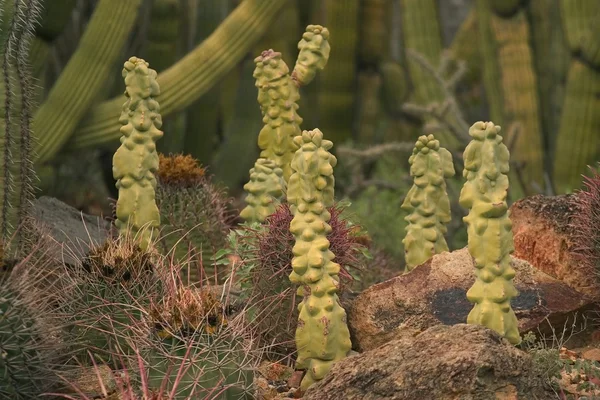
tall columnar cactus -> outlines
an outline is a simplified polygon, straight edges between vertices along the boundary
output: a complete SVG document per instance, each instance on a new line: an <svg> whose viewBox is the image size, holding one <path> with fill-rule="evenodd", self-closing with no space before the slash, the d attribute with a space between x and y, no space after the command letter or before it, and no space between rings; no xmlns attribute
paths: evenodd
<svg viewBox="0 0 600 400"><path fill-rule="evenodd" d="M296 343L298 351L297 368L307 372L301 384L301 389L305 390L315 382L322 379L331 368L333 363L345 357L351 348L351 344L345 310L340 306L338 295L340 265L332 261L335 256L329 249L330 244L326 236L332 229L328 223L331 216L327 208L333 205L334 197L334 183L333 168L338 161L328 150L332 148L333 142L324 139L321 131L317 129L304 132L293 140L298 148L291 165L294 172L290 179L287 194L287 198L294 216L289 227L295 239L290 280L294 284L300 285L298 293L304 300L298 305L299 317L296 333Z"/></svg>
<svg viewBox="0 0 600 400"><path fill-rule="evenodd" d="M250 181L244 185L244 189L248 194L245 199L247 206L241 211L240 216L248 222L264 222L268 216L272 214L281 202L285 192L285 183L282 169L278 167L273 160L259 158L250 172Z"/></svg>
<svg viewBox="0 0 600 400"><path fill-rule="evenodd" d="M21 2L7 1L0 4L0 45L2 77L0 81L0 104L4 107L0 113L0 154L2 171L0 175L0 239L6 243L11 239L15 229L26 220L34 194L34 183L35 175L33 171L32 152L32 132L31 125L33 109L34 88L29 70L28 59L29 46L36 24L40 17L41 7L40 1ZM19 249L21 244L21 231L16 242Z"/></svg>
<svg viewBox="0 0 600 400"><path fill-rule="evenodd" d="M451 152L440 146L439 141L431 135L419 137L409 161L410 165L410 173L413 178L414 182L401 207L409 213L405 218L408 223L406 229L407 233L403 241L405 251L407 272L428 260L431 256L449 250L444 236L447 231L445 224L451 220L450 203L446 190L445 178L452 178L455 173Z"/></svg>
<svg viewBox="0 0 600 400"><path fill-rule="evenodd" d="M460 205L470 210L468 215L463 218L468 227L468 249L474 259L476 270L476 281L467 293L468 300L475 304L467 319L467 323L484 325L502 335L513 344L518 344L521 340L518 329L518 322L510 304L511 299L519 294L512 283L516 271L510 266L510 255L514 249L511 227L506 199L509 183L507 175L509 171L509 151L502 141L503 137L499 135L500 127L490 122L477 122L470 128L469 133L473 139L464 152L464 166L463 175L467 179L460 194Z"/></svg>
<svg viewBox="0 0 600 400"><path fill-rule="evenodd" d="M309 25L298 45L300 51L294 69L290 75L288 65L281 59L281 53L270 50L265 51L255 59L256 67L253 75L256 79L256 86L259 90L258 99L263 116L264 126L259 134L258 145L261 150L260 157L273 160L283 171L284 181L288 181L292 173L290 165L292 159L297 148L293 139L301 133L300 126L302 119L298 114L299 87L307 84L314 79L317 71L324 68L329 58L330 47L328 42L329 32L326 28L316 25Z"/></svg>
<svg viewBox="0 0 600 400"><path fill-rule="evenodd" d="M156 180L155 175L159 166L159 159L156 149L156 141L164 135L160 128L162 124L158 102L153 98L161 93L156 78L156 71L150 69L148 62L133 56L124 65L122 75L125 80L127 100L124 104L119 122L123 125L120 130L122 134L121 145L113 157L113 176L117 181L116 185L119 191L119 196L116 207L116 225L124 236L131 230L140 235L141 248L147 248L153 235L153 228L158 228L160 224L160 214L155 199Z"/></svg>

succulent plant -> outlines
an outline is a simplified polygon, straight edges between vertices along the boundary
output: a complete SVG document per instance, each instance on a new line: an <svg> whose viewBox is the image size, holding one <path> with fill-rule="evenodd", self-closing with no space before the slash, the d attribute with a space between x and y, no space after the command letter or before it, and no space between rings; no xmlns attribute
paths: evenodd
<svg viewBox="0 0 600 400"><path fill-rule="evenodd" d="M119 191L119 196L116 206L116 225L124 236L131 230L140 236L141 248L146 248L151 241L154 231L160 224L160 215L155 199L156 180L155 175L159 167L159 159L156 149L156 141L163 136L163 132L159 130L162 124L158 102L153 98L161 93L156 80L156 71L150 69L148 63L136 57L131 57L124 65L122 75L125 80L127 100L124 104L120 119L122 136L120 146L115 153L113 159L113 176L117 181L116 185Z"/></svg>
<svg viewBox="0 0 600 400"><path fill-rule="evenodd" d="M205 168L201 167L196 159L188 155L178 154L166 156L159 153L160 168L157 174L157 184L156 199L161 215L161 242L166 252L174 251L176 259L182 263L182 277L189 283L198 283L202 279L201 272L211 276L211 266L204 265L202 260L209 260L214 253L225 245L233 217L229 207L231 200L226 196L226 192L213 183ZM218 276L222 275L220 271L216 271Z"/></svg>
<svg viewBox="0 0 600 400"><path fill-rule="evenodd" d="M250 181L244 185L244 190L248 193L245 199L247 206L240 212L240 216L247 222L264 222L267 217L272 214L280 203L285 193L285 182L283 179L283 170L276 165L274 161L260 157L250 171Z"/></svg>
<svg viewBox="0 0 600 400"><path fill-rule="evenodd" d="M327 235L332 229L329 223L331 216L327 208L334 204L334 183L333 168L337 163L337 159L328 150L332 148L333 142L323 139L323 134L319 129L311 131L303 131L301 136L297 136L294 141L298 149L291 164L294 172L289 181L287 196L293 216L289 227L295 239L290 279L292 283L300 286L297 293L303 299L298 307L299 316L296 334L296 345L298 350L297 369L307 370L300 387L304 390L325 376L335 362L346 357L351 348L350 336L346 320L346 313L340 304L338 296L340 264L333 262L335 255L331 250Z"/></svg>
<svg viewBox="0 0 600 400"><path fill-rule="evenodd" d="M406 258L406 265L408 272L423 263L435 254L449 250L444 236L447 230L445 224L451 220L450 203L446 190L445 179L454 176L455 172L451 153L440 146L439 141L431 135L419 137L409 161L411 166L410 173L413 178L414 182L402 205L402 209L409 212L405 219L408 223L406 230L406 235L403 241Z"/></svg>
<svg viewBox="0 0 600 400"><path fill-rule="evenodd" d="M477 122L471 126L469 133L473 139L464 151L464 165L463 176L467 179L460 193L460 205L469 209L469 214L463 218L468 227L468 249L474 259L476 278L474 285L467 291L467 298L475 305L467 317L467 323L483 325L497 332L515 345L520 343L517 318L510 304L512 298L516 297L518 293L512 281L515 275L515 271L510 264L510 256L514 249L512 233L512 224L509 218L506 198L509 185L508 175L510 154L499 133L501 128L490 122Z"/></svg>
<svg viewBox="0 0 600 400"><path fill-rule="evenodd" d="M264 126L258 136L258 145L261 150L260 157L272 160L277 166L283 170L283 178L287 182L292 172L290 164L296 149L293 139L301 133L300 126L303 120L297 112L300 97L298 89L301 85L305 85L314 79L317 70L324 68L329 57L330 47L328 42L329 32L326 28L316 25L308 25L298 46L300 51L295 67L291 74L289 68L282 59L280 53L270 49L262 52L260 56L255 59L256 67L253 75L256 79L256 86L259 90L258 99L263 117Z"/></svg>

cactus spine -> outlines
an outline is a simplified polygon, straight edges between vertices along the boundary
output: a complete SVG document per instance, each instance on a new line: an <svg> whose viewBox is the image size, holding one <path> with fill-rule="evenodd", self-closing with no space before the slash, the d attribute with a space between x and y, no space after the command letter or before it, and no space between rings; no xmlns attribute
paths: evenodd
<svg viewBox="0 0 600 400"><path fill-rule="evenodd" d="M506 199L509 182L507 175L509 171L509 151L502 141L503 137L499 135L500 127L490 122L476 122L468 132L473 139L465 150L463 175L467 180L460 193L460 205L469 209L469 214L463 218L468 228L468 249L474 259L476 270L476 281L467 293L468 300L475 304L467 319L467 323L483 325L496 331L514 344L520 343L517 318L510 305L511 299L519 295L512 282L516 272L510 265L510 255L514 249L511 227Z"/></svg>
<svg viewBox="0 0 600 400"><path fill-rule="evenodd" d="M156 71L149 68L149 64L143 60L133 56L125 63L122 73L127 88L125 93L128 98L124 104L119 122L123 125L120 130L123 135L121 139L121 145L113 157L113 176L117 181L116 185L119 191L119 196L116 207L116 225L124 236L131 229L140 234L140 245L144 250L149 246L153 233L153 228L158 228L160 221L160 214L155 199L156 180L155 175L159 166L159 159L156 149L156 141L164 135L160 128L162 124L158 103L154 98L160 92L156 77Z"/></svg>
<svg viewBox="0 0 600 400"><path fill-rule="evenodd" d="M307 371L300 388L304 391L315 382L322 379L331 368L333 363L345 357L351 348L351 344L345 310L340 306L338 295L340 265L332 261L335 256L329 249L330 243L326 237L332 228L328 223L331 216L327 208L333 205L334 197L334 183L333 168L338 160L328 151L333 145L332 141L324 140L321 130L316 129L312 131L303 131L302 135L293 139L298 148L291 165L294 172L290 178L287 196L293 216L290 229L295 239L293 251L291 282L299 285L298 294L304 300L298 305L299 317L296 333L296 343L298 351L297 368Z"/></svg>
<svg viewBox="0 0 600 400"><path fill-rule="evenodd" d="M280 203L283 197L285 189L285 182L283 179L283 170L276 165L274 161L262 158L259 158L250 172L250 181L244 185L244 190L248 192L245 200L248 205L241 211L240 215L246 222L264 222L268 216L272 214Z"/></svg>
<svg viewBox="0 0 600 400"><path fill-rule="evenodd" d="M259 90L258 99L263 115L264 126L259 134L258 145L261 150L260 157L273 160L283 171L284 181L288 181L292 173L290 163L297 149L293 139L300 134L300 126L302 119L298 114L299 87L307 84L314 79L317 70L324 68L329 57L330 47L328 41L329 33L327 29L317 25L309 25L298 45L300 51L293 71L290 75L288 65L281 59L281 53L270 50L265 51L255 59L256 67L253 75L256 79L256 86Z"/></svg>
<svg viewBox="0 0 600 400"><path fill-rule="evenodd" d="M401 208L409 213L405 218L408 223L406 229L407 233L403 241L406 257L406 266L408 271L423 263L434 255L449 250L444 236L447 231L445 224L451 220L450 203L446 190L445 178L452 178L455 173L451 152L440 146L439 141L431 135L419 137L409 160L410 166L410 173L413 178L414 182L403 203Z"/></svg>

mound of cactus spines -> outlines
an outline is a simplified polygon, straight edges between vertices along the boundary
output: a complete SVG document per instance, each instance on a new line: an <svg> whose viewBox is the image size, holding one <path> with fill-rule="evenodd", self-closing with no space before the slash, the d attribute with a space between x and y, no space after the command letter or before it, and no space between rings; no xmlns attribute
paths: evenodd
<svg viewBox="0 0 600 400"><path fill-rule="evenodd" d="M149 386L158 389L166 383L167 392L175 391L173 399L204 398L250 399L253 388L254 369L258 363L260 358L243 322L240 315L228 321L224 307L209 290L202 289L178 288L150 313L155 328L154 337L147 349L146 356Z"/></svg>
<svg viewBox="0 0 600 400"><path fill-rule="evenodd" d="M74 266L71 277L76 284L76 289L69 304L69 319L72 325L71 334L77 341L84 342L91 351L104 359L117 359L121 356L132 356L133 352L128 342L138 331L135 326L142 323L145 312L152 304L160 299L165 289L161 257L151 246L146 249L141 248L139 241L132 238L119 236L115 238L109 237L103 245L91 248L88 255L83 259L81 265ZM87 360L87 353L78 355Z"/></svg>
<svg viewBox="0 0 600 400"><path fill-rule="evenodd" d="M304 300L298 305L299 316L296 334L296 345L298 352L296 368L307 371L301 383L301 389L305 390L325 376L335 362L346 357L351 348L350 336L346 320L346 313L340 304L338 296L340 265L333 261L335 255L330 249L330 244L327 237L332 228L328 223L331 216L327 208L334 204L334 183L333 168L337 163L337 159L328 151L333 147L333 142L323 139L323 134L320 130L304 131L294 141L298 149L291 164L294 174L290 177L287 196L293 216L289 229L295 237L295 244L293 248L292 271L289 278L292 283L299 286L297 293Z"/></svg>
<svg viewBox="0 0 600 400"><path fill-rule="evenodd" d="M476 122L468 132L473 139L465 149L463 177L467 178L459 197L460 205L470 210L469 214L462 219L467 225L469 253L473 256L476 269L476 281L467 293L467 298L475 305L467 317L467 323L483 325L497 332L514 344L520 343L517 318L510 305L511 299L519 295L513 283L515 271L510 264L510 256L514 249L511 221L508 214L508 206L506 200L509 183L508 176L510 155L499 134L501 128L490 122Z"/></svg>
<svg viewBox="0 0 600 400"><path fill-rule="evenodd" d="M274 212L284 196L285 190L285 182L283 179L283 170L276 165L274 161L260 157L250 171L250 181L244 185L244 190L248 193L245 199L247 206L240 212L240 216L247 222L264 222L266 218Z"/></svg>
<svg viewBox="0 0 600 400"><path fill-rule="evenodd" d="M156 149L156 141L162 137L163 133L160 129L162 122L159 104L154 98L161 93L156 78L157 72L149 68L148 62L132 56L124 65L122 75L125 81L127 101L124 103L119 122L123 125L120 130L122 134L121 145L113 156L113 173L119 193L116 209L116 224L122 235L127 235L130 230L138 234L142 248L147 248L155 231L160 225L160 214L155 199L156 180L155 175L159 167L159 159Z"/></svg>
<svg viewBox="0 0 600 400"><path fill-rule="evenodd" d="M157 173L157 182L156 199L161 215L161 241L165 252L170 252L174 248L176 259L183 262L184 266L182 272L183 277L191 283L198 283L201 279L201 269L210 275L211 266L202 264L202 260L209 260L211 255L218 249L225 246L227 236L234 216L230 208L231 201L224 190L213 183L205 168L201 167L198 161L189 155L177 154L168 156L159 154L159 163L160 167Z"/></svg>
<svg viewBox="0 0 600 400"><path fill-rule="evenodd" d="M73 370L67 363L70 345L60 336L62 327L61 312L51 307L34 286L34 278L39 277L37 270L31 274L21 274L17 269L41 267L37 265L24 265L22 261L11 274L0 282L0 400L29 400L60 388L63 382L59 375L67 379L72 377Z"/></svg>
<svg viewBox="0 0 600 400"><path fill-rule="evenodd" d="M446 225L451 219L450 201L446 192L446 184L445 179L453 177L455 173L451 152L440 146L440 142L431 135L419 137L409 161L410 165L410 173L414 182L401 207L401 208L409 213L405 218L408 223L403 241L405 250L406 266L408 271L425 262L434 255L449 250L444 236L447 231Z"/></svg>
<svg viewBox="0 0 600 400"><path fill-rule="evenodd" d="M293 218L289 205L283 202L264 222L265 229L260 231L257 236L256 264L251 273L252 286L253 290L248 305L256 310L257 317L254 322L261 339L270 345L270 350L277 358L282 354L287 355L295 351L294 337L298 315L297 305L302 300L295 295L295 289L288 278L292 270L293 248L295 241L294 236L290 231L290 224ZM339 284L339 292L343 293L345 289L351 285L353 278L349 270L360 270L364 261L361 251L365 247L361 236L355 232L357 227L351 224L342 214L344 208L338 204L327 208L331 216L328 222L332 229L327 235L331 250L335 255L335 261L340 265Z"/></svg>
<svg viewBox="0 0 600 400"><path fill-rule="evenodd" d="M577 211L573 216L571 223L575 234L575 241L574 252L582 268L592 276L598 276L600 271L600 235L598 229L600 222L600 188L600 173L596 170L592 170L591 176L584 176L584 187L573 196L573 201Z"/></svg>
<svg viewBox="0 0 600 400"><path fill-rule="evenodd" d="M260 157L272 160L283 170L283 176L286 183L292 173L290 163L297 148L293 141L294 137L301 134L300 125L303 121L297 112L300 96L298 88L308 83L314 78L317 70L325 67L329 56L328 30L318 25L309 25L299 44L300 53L294 70L291 76L289 68L282 58L281 53L271 50L263 51L261 55L255 59L256 67L253 74L258 90L258 99L263 117L264 125L258 136L258 145L261 150Z"/></svg>

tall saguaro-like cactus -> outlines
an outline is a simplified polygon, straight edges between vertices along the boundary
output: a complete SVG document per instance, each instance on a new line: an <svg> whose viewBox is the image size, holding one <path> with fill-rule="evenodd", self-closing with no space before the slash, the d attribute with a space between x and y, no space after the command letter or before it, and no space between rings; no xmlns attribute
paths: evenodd
<svg viewBox="0 0 600 400"><path fill-rule="evenodd" d="M261 150L260 157L273 160L282 171L286 183L292 174L290 163L297 149L293 139L301 133L300 126L302 119L298 114L299 87L310 83L314 78L317 71L325 67L329 58L330 48L328 41L329 34L328 29L318 25L308 25L298 46L300 51L294 69L290 75L288 65L281 59L281 53L270 50L265 51L255 59L256 67L253 75L256 79L256 86L259 90L258 99L263 117L264 126L259 134L258 145Z"/></svg>
<svg viewBox="0 0 600 400"><path fill-rule="evenodd" d="M113 157L113 173L119 193L116 209L116 225L124 236L131 230L138 235L142 248L147 248L153 235L153 228L158 228L160 224L160 215L155 198L156 180L155 175L159 166L159 157L156 151L156 141L164 135L161 129L162 121L158 102L153 98L161 93L156 78L157 72L149 68L149 64L142 59L134 57L125 62L122 74L125 80L127 100L124 104L120 119L122 136L121 145Z"/></svg>
<svg viewBox="0 0 600 400"><path fill-rule="evenodd" d="M440 146L440 142L431 135L419 137L409 161L410 165L410 172L414 182L401 207L409 213L405 219L408 223L406 229L407 233L403 241L406 257L406 265L408 272L423 263L435 254L449 250L444 235L447 230L445 224L451 220L450 203L446 190L445 178L451 178L455 173L451 152Z"/></svg>
<svg viewBox="0 0 600 400"><path fill-rule="evenodd" d="M326 236L332 229L328 223L331 216L327 208L333 205L334 197L334 183L333 168L338 161L328 150L332 148L333 142L323 139L323 134L320 130L304 131L293 140L298 148L291 165L294 172L290 178L287 196L293 216L289 229L295 237L292 264L293 271L290 275L290 282L299 285L298 293L303 299L298 307L299 317L296 333L296 343L298 351L297 368L307 372L301 384L301 389L305 390L315 382L322 379L329 371L335 362L344 358L351 349L350 333L347 326L345 310L341 306L337 295L340 265L333 261L335 255L329 249L330 244Z"/></svg>
<svg viewBox="0 0 600 400"><path fill-rule="evenodd" d="M3 242L7 242L11 237L15 228L26 219L31 202L34 198L34 174L32 160L32 102L34 93L28 61L30 41L34 34L35 25L40 18L41 6L40 1L0 1L0 43L2 78L0 82L0 104L4 107L0 113L0 129L2 133L0 141L0 152L2 173L0 179L1 199L0 218L0 234ZM17 246L20 247L20 234Z"/></svg>
<svg viewBox="0 0 600 400"><path fill-rule="evenodd" d="M506 200L509 183L508 176L510 155L507 147L503 144L499 126L495 126L492 122L477 122L470 128L469 133L473 139L464 151L464 166L463 175L467 180L460 194L460 205L470 210L468 215L463 218L468 227L468 248L475 261L476 273L476 281L467 293L468 300L475 304L467 319L467 323L483 325L498 332L513 344L520 343L517 318L509 303L518 293L512 282L516 271L510 266L510 255L514 250L511 221L508 214L508 206Z"/></svg>

